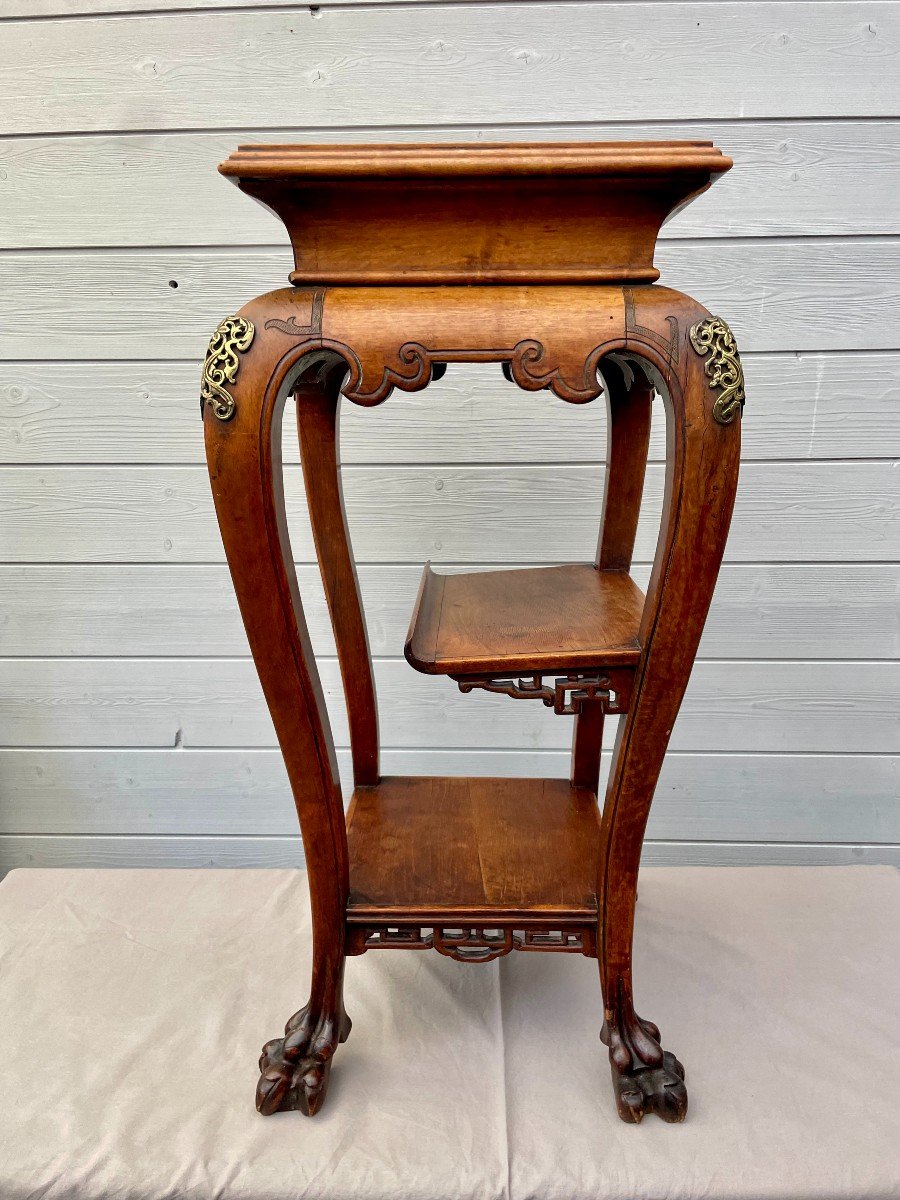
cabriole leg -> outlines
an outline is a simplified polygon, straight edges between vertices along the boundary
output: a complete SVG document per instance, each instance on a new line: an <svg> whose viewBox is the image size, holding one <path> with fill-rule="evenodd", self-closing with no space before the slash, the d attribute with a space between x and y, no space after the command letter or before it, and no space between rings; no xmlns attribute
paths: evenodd
<svg viewBox="0 0 900 1200"><path fill-rule="evenodd" d="M638 870L645 828L664 756L690 675L725 545L737 482L740 428L734 407L726 414L713 388L722 386L705 367L696 334L710 322L694 303L682 298L677 316L681 328L680 343L668 366L656 360L667 408L667 472L661 531L641 628L642 653L628 715L620 725L602 820L602 857L598 891L600 910L598 942L605 1011L602 1039L608 1047L618 1110L623 1120L637 1124L650 1111L670 1122L683 1120L688 1110L683 1068L673 1054L663 1051L658 1028L635 1013L632 978L632 945ZM644 327L664 326L651 293L641 320Z"/></svg>
<svg viewBox="0 0 900 1200"><path fill-rule="evenodd" d="M308 299L302 292L282 291L258 299L220 325L209 346L202 389L207 459L221 534L250 645L287 768L301 825L310 888L313 929L312 975L309 1002L287 1024L284 1037L270 1042L263 1048L256 1102L261 1114L294 1108L312 1116L324 1101L334 1051L350 1030L342 999L348 881L346 832L334 748L322 691L301 604L286 525L281 458L281 417L285 398L311 351L277 330L294 321ZM303 386L314 387L315 370Z"/></svg>

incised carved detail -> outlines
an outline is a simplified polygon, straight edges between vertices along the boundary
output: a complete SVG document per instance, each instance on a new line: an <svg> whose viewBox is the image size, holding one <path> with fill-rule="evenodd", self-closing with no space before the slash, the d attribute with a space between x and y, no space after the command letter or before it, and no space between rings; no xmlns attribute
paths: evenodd
<svg viewBox="0 0 900 1200"><path fill-rule="evenodd" d="M275 328L293 337L321 336L326 288L317 288L309 295L310 311L308 323L298 322L294 314L287 320L272 318L265 322L265 329ZM298 299L304 295L298 291Z"/></svg>
<svg viewBox="0 0 900 1200"><path fill-rule="evenodd" d="M639 324L636 318L634 292L632 288L624 287L623 293L626 335L630 333L656 345L673 364L677 364L679 356L679 322L673 314L664 318L670 330L668 339L650 327Z"/></svg>
<svg viewBox="0 0 900 1200"><path fill-rule="evenodd" d="M206 356L201 384L201 416L206 404L210 404L216 417L224 422L231 419L235 412L235 402L225 385L235 384L240 364L238 354L246 352L252 343L255 333L254 325L248 319L237 316L229 316L221 322L210 340Z"/></svg>
<svg viewBox="0 0 900 1200"><path fill-rule="evenodd" d="M743 371L734 335L725 321L718 317L710 317L699 322L690 329L690 338L693 348L701 357L708 356L704 369L710 387L722 389L714 404L713 417L719 423L725 425L730 424L738 413L742 412L745 400L745 392Z"/></svg>

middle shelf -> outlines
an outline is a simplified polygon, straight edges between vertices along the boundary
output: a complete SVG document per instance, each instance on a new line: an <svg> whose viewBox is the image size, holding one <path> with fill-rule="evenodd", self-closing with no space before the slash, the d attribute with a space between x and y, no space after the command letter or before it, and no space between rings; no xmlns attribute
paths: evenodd
<svg viewBox="0 0 900 1200"><path fill-rule="evenodd" d="M438 575L426 564L405 648L406 659L418 672L456 676L590 671L607 666L635 667L640 657L639 631L645 596L625 571L599 571L593 564L578 563L558 566Z"/></svg>

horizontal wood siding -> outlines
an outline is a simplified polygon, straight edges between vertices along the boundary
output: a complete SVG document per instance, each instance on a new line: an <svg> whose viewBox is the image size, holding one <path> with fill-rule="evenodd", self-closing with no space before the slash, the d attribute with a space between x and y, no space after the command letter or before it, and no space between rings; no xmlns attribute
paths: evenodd
<svg viewBox="0 0 900 1200"><path fill-rule="evenodd" d="M169 129L295 125L300 112L307 125L346 129L359 125L469 123L475 113L498 122L586 121L602 113L605 120L661 119L758 118L895 115L896 87L890 67L900 51L900 13L892 3L585 3L489 4L410 6L400 15L394 5L324 8L314 20L308 8L229 12L175 11L162 20L155 15L71 21L10 22L5 29L6 132L25 133L125 129Z"/></svg>
<svg viewBox="0 0 900 1200"><path fill-rule="evenodd" d="M8 464L204 463L197 403L200 362L70 361L10 362L0 364L0 460ZM497 365L450 368L445 378L419 393L396 393L390 402L374 410L343 402L341 413L342 456L345 464L499 463L534 462L536 445L541 462L567 464L605 461L606 422L604 402L573 406L547 393L530 393L508 387ZM900 353L855 352L743 354L748 392L753 398L741 431L743 462L900 457ZM650 455L653 462L665 459L664 418L658 402L654 408ZM283 443L285 462L300 461L293 407L287 407Z"/></svg>
<svg viewBox="0 0 900 1200"><path fill-rule="evenodd" d="M126 827L132 834L178 836L295 836L296 816L282 759L277 749L20 750L7 753L8 804L4 828L13 835L115 835ZM838 842L900 843L900 757L887 755L801 754L728 754L676 752L668 756L651 817L650 837L678 841L687 829L701 841L741 841L751 818L756 838L781 843L808 838L811 810L827 823L829 837ZM565 777L569 755L562 750L385 750L385 773L409 774ZM342 780L348 788L352 775L349 750L337 751ZM603 776L609 767L609 754L604 754Z"/></svg>
<svg viewBox="0 0 900 1200"><path fill-rule="evenodd" d="M247 656L249 649L226 565L188 564L31 564L0 565L4 618L0 628L0 655L110 657ZM900 657L900 564L783 564L726 564L722 569L700 650L701 658L755 659L762 651L770 659L872 659ZM382 657L400 654L421 576L419 566L366 564L359 571L372 653ZM318 569L311 564L299 564L298 577L313 644L318 653L334 656L335 648ZM646 588L650 567L646 563L633 568L637 582Z"/></svg>
<svg viewBox="0 0 900 1200"><path fill-rule="evenodd" d="M0 257L0 359L89 359L132 358L158 361L180 357L202 362L214 314L236 311L251 296L286 285L292 259L287 249L156 249L47 252L12 251ZM708 309L725 311L742 347L748 352L897 349L898 335L890 315L900 309L900 239L778 239L740 239L723 245L709 240L672 241L660 246L655 260L666 283L697 297Z"/></svg>
<svg viewBox="0 0 900 1200"><path fill-rule="evenodd" d="M448 466L349 466L344 469L344 491L357 559L361 562L505 562L587 560L594 556L605 469L600 466ZM0 561L211 562L225 561L204 467L164 466L0 468L4 520L0 529ZM745 463L726 554L727 562L896 560L900 551L900 475L897 462ZM635 552L638 560L652 561L658 533L663 483L662 465L649 466ZM296 559L311 562L314 554L299 471L286 474L285 491ZM402 519L412 509L415 521Z"/></svg>
<svg viewBox="0 0 900 1200"><path fill-rule="evenodd" d="M7 660L0 706L0 746L221 747L275 745L275 735L253 665L249 659L31 659ZM900 662L874 663L857 672L843 662L717 660L697 663L670 743L676 750L830 752L837 742L846 753L900 753L900 720L896 698L900 692ZM382 659L375 662L382 742L385 747L488 749L492 747L567 748L571 740L571 722L550 717L541 704L512 703L506 697L481 693L463 696L448 679L414 674L403 659ZM349 745L337 660L320 658L319 667L337 745ZM609 721L605 740L611 746L615 724Z"/></svg>
<svg viewBox="0 0 900 1200"><path fill-rule="evenodd" d="M243 129L229 132L142 133L0 137L0 169L6 176L4 219L0 243L8 248L55 247L254 245L283 244L283 225L263 207L251 204L233 184L213 173L238 143L264 141L268 135ZM760 122L727 121L701 122L514 124L516 140L708 139L713 135L740 166L662 230L663 239L777 236L889 235L897 232L896 197L900 182L900 163L895 151L900 121L878 120ZM510 140L511 128L501 125L354 128L353 141ZM334 141L334 129L300 127L277 132L279 141ZM47 176L66 175L66 203L46 187ZM135 192L140 187L140 221L134 220Z"/></svg>
<svg viewBox="0 0 900 1200"><path fill-rule="evenodd" d="M126 868L130 867L249 868L302 867L303 858L302 844L298 833L291 837L176 837L120 835L114 837L16 836L0 835L0 858L6 871L21 867L51 867ZM747 866L752 865L900 865L900 855L896 846L824 843L786 843L660 842L647 840L641 862L647 865Z"/></svg>
<svg viewBox="0 0 900 1200"><path fill-rule="evenodd" d="M0 869L24 865L287 865L302 861L293 806L228 577L205 474L197 398L199 368L211 328L256 293L284 285L291 260L280 224L214 171L237 142L711 138L736 160L735 170L664 229L657 257L665 283L693 294L735 328L748 376L741 488L725 565L650 822L645 862L900 862L900 162L900 2L543 2L329 0L311 7L280 0L4 0L0 20L4 67L0 143ZM535 706L485 695L461 696L450 681L416 676L399 656L424 558L445 569L590 558L597 535L606 439L603 402L582 407L514 390L490 367L452 367L441 383L367 411L345 403L341 419L346 495L376 667L387 772L565 776L571 723ZM287 492L294 551L346 786L350 783L346 720L328 618L305 518L293 415L286 415ZM659 523L664 429L656 410L635 577L645 587Z"/></svg>

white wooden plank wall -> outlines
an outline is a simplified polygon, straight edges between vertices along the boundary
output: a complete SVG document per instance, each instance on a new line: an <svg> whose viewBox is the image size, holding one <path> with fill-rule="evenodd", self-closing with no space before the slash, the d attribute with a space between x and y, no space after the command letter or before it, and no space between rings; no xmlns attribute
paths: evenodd
<svg viewBox="0 0 900 1200"><path fill-rule="evenodd" d="M301 859L288 787L229 584L203 466L196 383L208 334L223 314L283 281L290 260L279 223L215 174L215 164L242 140L712 138L737 161L734 171L668 227L657 258L664 278L728 317L745 355L748 389L741 496L712 614L653 812L646 860L674 862L900 862L900 205L900 3L389 2L334 0L310 6L261 0L0 0L0 802L0 870L20 864L276 865ZM549 562L592 555L602 491L603 411L510 390L494 368L453 368L439 385L342 418L346 493L370 624L388 772L565 774L569 723L496 696L460 697L448 682L414 675L402 660L402 641L423 558L451 566ZM339 678L292 448L288 496L297 560L345 777L350 766ZM662 441L656 426L635 573L646 582L659 512Z"/></svg>

